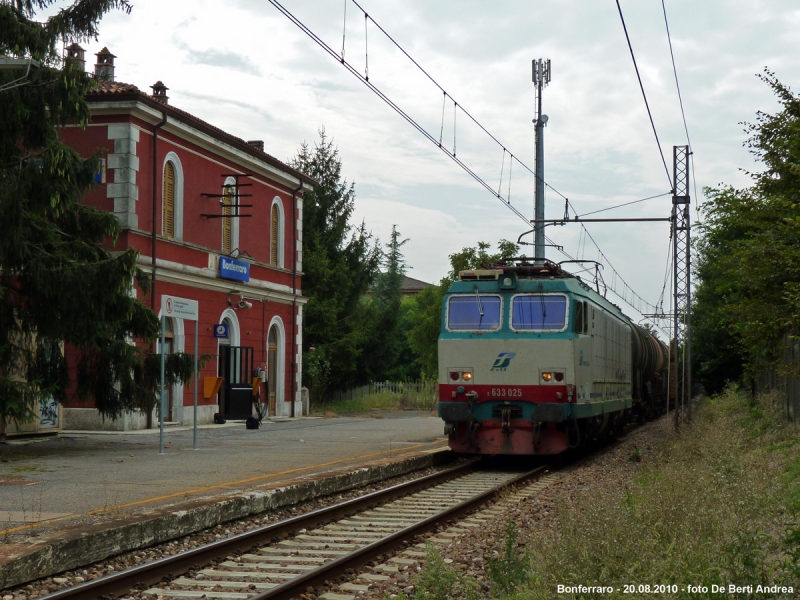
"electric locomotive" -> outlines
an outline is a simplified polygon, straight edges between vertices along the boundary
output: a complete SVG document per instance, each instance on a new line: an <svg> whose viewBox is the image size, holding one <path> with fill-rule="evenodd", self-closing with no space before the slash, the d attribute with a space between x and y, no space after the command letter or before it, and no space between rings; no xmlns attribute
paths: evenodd
<svg viewBox="0 0 800 600"><path fill-rule="evenodd" d="M442 309L442 325L438 343L439 361L439 416L444 420L451 450L469 454L557 454L603 436L619 434L630 418L649 418L667 408L667 347L642 327L631 323L621 310L581 280L554 263L532 264L524 259L511 259L488 269L463 271L445 294Z"/></svg>

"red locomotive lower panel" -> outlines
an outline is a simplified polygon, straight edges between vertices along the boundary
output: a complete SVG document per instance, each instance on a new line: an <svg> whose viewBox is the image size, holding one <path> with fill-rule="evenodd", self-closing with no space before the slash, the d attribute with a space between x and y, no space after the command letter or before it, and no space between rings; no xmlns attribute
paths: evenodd
<svg viewBox="0 0 800 600"><path fill-rule="evenodd" d="M467 454L498 455L548 455L559 454L568 450L567 432L557 430L556 424L542 424L532 425L530 421L511 421L510 426L504 432L502 420L496 419L484 419L481 424L463 421L454 423L455 431L449 438L449 446L453 451Z"/></svg>

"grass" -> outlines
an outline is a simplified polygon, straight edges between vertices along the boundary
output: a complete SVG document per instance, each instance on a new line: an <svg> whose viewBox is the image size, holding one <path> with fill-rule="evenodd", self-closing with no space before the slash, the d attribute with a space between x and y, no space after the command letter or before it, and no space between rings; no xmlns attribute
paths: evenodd
<svg viewBox="0 0 800 600"><path fill-rule="evenodd" d="M600 488L578 500L577 505L560 516L556 530L547 532L527 532L527 546L532 552L532 567L538 575L525 590L519 589L513 597L537 599L553 597L556 584L622 586L626 584L677 584L679 589L670 598L717 598L721 595L711 593L712 585L753 585L753 592L724 594L728 598L771 597L795 597L790 594L754 594L757 584L798 587L800 570L800 453L794 442L798 435L775 407L772 397L762 397L754 404L740 391L730 390L705 402L697 412L694 425L664 441L657 459L642 464L638 475L617 490ZM564 599L601 597L590 594L561 595ZM602 598L631 598L620 590ZM688 584L707 587L708 591L689 592Z"/></svg>
<svg viewBox="0 0 800 600"><path fill-rule="evenodd" d="M455 567L448 566L436 547L431 542L426 542L426 551L425 568L416 578L414 582L415 591L413 596L413 600L450 600L454 598L463 598L467 600L479 600L481 597L479 593L480 585L471 577L462 575ZM409 597L401 593L396 595L384 595L383 600L408 600Z"/></svg>
<svg viewBox="0 0 800 600"><path fill-rule="evenodd" d="M367 413L373 411L400 411L411 407L405 394L386 392L372 394L359 398L334 401L328 401L316 404L312 407L312 413L318 414L322 413L351 414Z"/></svg>
<svg viewBox="0 0 800 600"><path fill-rule="evenodd" d="M655 597L688 599L721 598L796 598L800 581L800 446L797 433L781 413L774 397L763 396L755 401L736 389L707 400L696 411L694 424L668 436L646 460L636 451L629 459L638 463L632 475L612 478L614 482L592 486L568 508L561 510L553 527L523 530L507 527L501 558L487 560L487 575L492 584L486 594L431 554L417 584L416 600L486 597L518 600ZM677 585L677 591L662 594L624 593L625 585ZM612 593L557 593L557 586L612 586ZM793 592L757 592L757 585L793 587ZM728 585L753 586L751 591L728 592ZM724 586L726 593L712 592L714 586Z"/></svg>

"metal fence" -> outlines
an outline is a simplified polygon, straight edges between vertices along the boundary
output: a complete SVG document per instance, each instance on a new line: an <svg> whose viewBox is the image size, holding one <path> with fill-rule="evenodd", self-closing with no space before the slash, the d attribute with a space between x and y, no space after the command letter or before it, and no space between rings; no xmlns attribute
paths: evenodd
<svg viewBox="0 0 800 600"><path fill-rule="evenodd" d="M800 342L795 335L786 334L783 339L781 360L779 365L762 373L761 377L755 382L755 392L759 393L775 391L779 392L778 396L782 409L788 420L792 421L797 429L800 415L800 380L795 374L800 372Z"/></svg>
<svg viewBox="0 0 800 600"><path fill-rule="evenodd" d="M331 392L328 397L328 401L335 402L366 399L371 396L387 394L396 396L399 404L403 409L426 410L431 410L435 407L438 400L438 383L434 381L386 382L374 382L347 390Z"/></svg>

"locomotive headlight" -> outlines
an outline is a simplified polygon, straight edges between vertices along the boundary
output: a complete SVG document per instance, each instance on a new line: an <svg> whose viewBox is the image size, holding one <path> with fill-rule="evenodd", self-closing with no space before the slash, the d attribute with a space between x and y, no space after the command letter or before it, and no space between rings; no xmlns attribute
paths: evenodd
<svg viewBox="0 0 800 600"><path fill-rule="evenodd" d="M551 372L542 372L541 377L543 381L547 382L551 381L553 376Z"/></svg>
<svg viewBox="0 0 800 600"><path fill-rule="evenodd" d="M471 371L466 371L462 372L462 379L465 381L471 381L473 377L473 375Z"/></svg>

